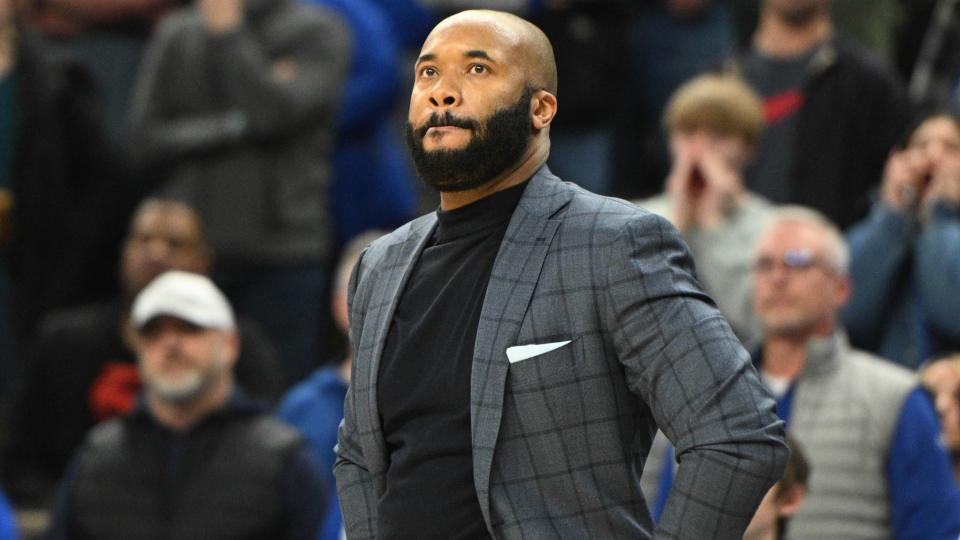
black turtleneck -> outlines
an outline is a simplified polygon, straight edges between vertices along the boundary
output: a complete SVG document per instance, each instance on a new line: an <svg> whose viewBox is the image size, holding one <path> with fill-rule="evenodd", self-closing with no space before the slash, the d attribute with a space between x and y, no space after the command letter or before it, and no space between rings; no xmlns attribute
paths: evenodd
<svg viewBox="0 0 960 540"><path fill-rule="evenodd" d="M387 490L378 502L379 539L451 539L470 540L488 537L474 486L470 426L470 382L475 338L487 284L505 231L527 183L498 192L466 206L446 212L437 210L438 226L430 242L419 257L402 294L389 330L379 370L378 395L382 424L390 461L386 479Z"/></svg>

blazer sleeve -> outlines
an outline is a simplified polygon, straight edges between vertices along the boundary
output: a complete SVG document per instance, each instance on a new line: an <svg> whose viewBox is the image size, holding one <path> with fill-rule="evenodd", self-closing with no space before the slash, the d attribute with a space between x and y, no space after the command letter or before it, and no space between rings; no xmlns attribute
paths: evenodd
<svg viewBox="0 0 960 540"><path fill-rule="evenodd" d="M762 384L745 351L694 276L691 255L676 229L660 216L645 213L625 224L611 244L607 268L607 324L631 391L644 400L661 430L675 446L678 465L676 477L654 537L659 538L740 538L764 494L781 477L788 454L784 441L784 426L775 414L775 403Z"/></svg>
<svg viewBox="0 0 960 540"><path fill-rule="evenodd" d="M364 457L356 421L357 416L355 392L357 377L357 365L355 361L351 369L351 383L346 394L344 406L344 417L339 427L337 441L334 473L347 539L372 539L376 537L377 512L377 498L373 480ZM364 252L354 267L348 286L348 299L350 319L350 343L356 352L363 323L362 302L358 304L356 296Z"/></svg>

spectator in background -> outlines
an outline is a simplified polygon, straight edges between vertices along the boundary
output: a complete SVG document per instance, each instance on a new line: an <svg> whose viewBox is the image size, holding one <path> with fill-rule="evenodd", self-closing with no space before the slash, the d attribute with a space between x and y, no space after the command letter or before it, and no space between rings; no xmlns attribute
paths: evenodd
<svg viewBox="0 0 960 540"><path fill-rule="evenodd" d="M317 464L299 433L271 417L234 386L233 373L239 345L232 309L223 294L205 276L172 270L159 276L135 298L131 315L144 394L132 414L95 427L75 457L60 489L50 539L95 538L99 540L150 538L232 538L313 539L330 489L317 474Z"/></svg>
<svg viewBox="0 0 960 540"><path fill-rule="evenodd" d="M921 379L924 385L932 395L940 419L944 443L951 455L955 478L960 482L960 354L953 354L952 356L944 357L931 361L921 369Z"/></svg>
<svg viewBox="0 0 960 540"><path fill-rule="evenodd" d="M627 97L617 107L617 135L614 154L615 177L619 183L614 190L617 195L634 198L652 196L662 189L662 182L669 172L671 161L667 142L660 121L667 102L676 89L690 79L721 64L735 49L731 9L728 0L634 0L634 11L630 18L626 59L619 53L613 56L627 66Z"/></svg>
<svg viewBox="0 0 960 540"><path fill-rule="evenodd" d="M392 26L383 9L374 0L309 0L314 4L334 9L349 22L352 33L364 46L354 47L349 77L346 83L338 121L337 138L333 153L332 214L337 246L342 246L356 235L373 228L394 228L413 217L417 202L413 173L392 124L392 114L398 101L400 86L399 60L400 53Z"/></svg>
<svg viewBox="0 0 960 540"><path fill-rule="evenodd" d="M260 322L280 349L289 384L306 376L319 361L318 346L331 240L328 204L329 162L341 93L351 52L347 27L333 11L288 0L197 0L193 5L169 16L158 28L147 53L134 94L131 121L139 162L159 180L158 192L188 202L198 210L218 258L217 277L239 312Z"/></svg>
<svg viewBox="0 0 960 540"><path fill-rule="evenodd" d="M334 447L337 442L337 430L343 416L344 399L349 385L353 353L348 346L346 354L328 366L318 369L308 378L291 389L278 406L277 413L280 418L301 431L310 443L321 467L320 472L330 486L334 488L333 469L335 458ZM383 234L379 232L369 232L356 237L344 250L334 276L331 308L338 330L346 335L349 329L347 292L350 275L364 248ZM331 489L331 505L326 515L323 534L318 536L318 540L335 540L341 537L342 520L335 490Z"/></svg>
<svg viewBox="0 0 960 540"><path fill-rule="evenodd" d="M957 299L960 294L960 125L956 118L941 113L925 118L910 134L906 142L894 149L887 162L879 198L868 217L850 229L848 236L851 253L851 275L855 288L851 300L843 312L843 320L854 344L882 355L913 370L930 356L960 349L960 322Z"/></svg>
<svg viewBox="0 0 960 540"><path fill-rule="evenodd" d="M88 74L73 60L54 53L42 39L22 24L14 0L0 0L0 372L0 399L5 398L21 368L14 342L27 343L44 313L54 308L91 300L109 292L114 250L120 241L128 204L126 187L119 182L118 170L113 166L113 153L103 134L97 102Z"/></svg>
<svg viewBox="0 0 960 540"><path fill-rule="evenodd" d="M787 441L790 451L790 455L782 478L768 492L762 501L744 535L742 540L779 540L787 538L786 533L788 521L797 511L806 495L809 475L809 466L802 448L796 440L788 436Z"/></svg>
<svg viewBox="0 0 960 540"><path fill-rule="evenodd" d="M664 116L664 125L669 133L673 166L662 195L636 202L642 207L666 217L681 231L692 251L697 265L699 279L707 292L711 295L741 341L747 344L760 337L760 327L752 308L752 254L745 246L754 246L773 207L765 199L744 189L742 175L758 144L764 127L763 110L758 97L739 79L731 76L703 75L690 81L677 90L668 103Z"/></svg>
<svg viewBox="0 0 960 540"><path fill-rule="evenodd" d="M864 50L835 35L830 13L831 0L763 0L759 24L750 49L732 62L731 68L738 71L763 98L768 126L758 154L747 175L746 187L776 203L796 203L816 208L842 228L849 226L866 210L868 192L880 176L887 153L906 124L908 115L905 94L899 83L879 61Z"/></svg>
<svg viewBox="0 0 960 540"><path fill-rule="evenodd" d="M613 171L614 129L620 109L609 104L622 102L626 93L627 67L622 54L627 47L629 13L627 0L569 0L562 2L545 2L544 9L530 17L546 34L554 48L558 73L568 74L560 80L559 91L563 94L564 111L551 126L551 154L548 163L554 173L595 193L610 194L613 187Z"/></svg>
<svg viewBox="0 0 960 540"><path fill-rule="evenodd" d="M98 422L131 411L141 382L136 370L133 329L129 326L129 306L135 296L151 281L163 272L174 269L202 273L210 271L211 256L199 218L189 206L176 201L149 199L142 203L134 215L123 250L120 278L124 292L122 296L77 308L51 313L42 326L31 352L29 365L13 407L7 444L3 450L2 470L7 491L19 507L46 507L55 484L63 474L69 458L82 441L85 433ZM239 383L256 398L273 403L282 389L282 367L275 351L258 326L240 320L242 346L236 370Z"/></svg>
<svg viewBox="0 0 960 540"><path fill-rule="evenodd" d="M755 305L766 336L754 359L762 378L778 400L777 411L787 424L787 432L803 445L812 470L807 498L790 522L790 539L854 538L945 539L960 535L960 494L953 476L948 455L940 443L940 432L935 411L914 375L903 368L862 351L851 348L838 321L838 311L850 294L847 247L838 229L819 213L805 208L790 207L779 210L759 240L756 250L755 283Z"/></svg>

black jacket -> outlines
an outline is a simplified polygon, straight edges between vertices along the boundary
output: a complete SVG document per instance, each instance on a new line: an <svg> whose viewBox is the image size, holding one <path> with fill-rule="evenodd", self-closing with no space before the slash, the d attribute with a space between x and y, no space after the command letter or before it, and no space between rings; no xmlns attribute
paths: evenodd
<svg viewBox="0 0 960 540"><path fill-rule="evenodd" d="M250 539L313 540L331 493L317 472L319 466L299 432L267 414L237 392L228 402L184 433L172 432L157 422L143 404L129 416L104 423L92 431L66 477L54 516L50 539L93 540L175 540L179 539L232 540Z"/></svg>
<svg viewBox="0 0 960 540"><path fill-rule="evenodd" d="M812 59L804 92L805 100L798 117L794 164L789 202L809 206L822 212L842 228L846 228L865 214L869 206L868 193L880 181L888 154L906 129L910 119L910 109L902 85L881 63L855 44L838 37L823 46ZM740 59L735 59L728 68L740 71Z"/></svg>

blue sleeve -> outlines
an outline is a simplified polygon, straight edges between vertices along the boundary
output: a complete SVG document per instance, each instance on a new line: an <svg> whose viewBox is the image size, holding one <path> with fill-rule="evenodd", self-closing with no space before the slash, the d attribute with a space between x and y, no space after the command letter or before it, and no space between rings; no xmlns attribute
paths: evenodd
<svg viewBox="0 0 960 540"><path fill-rule="evenodd" d="M960 340L960 319L957 315L957 291L960 291L960 208L942 201L934 204L932 208L929 222L922 232L917 243L915 263L915 269L917 285L920 291L924 312L929 323L938 331L954 341Z"/></svg>
<svg viewBox="0 0 960 540"><path fill-rule="evenodd" d="M907 256L911 229L907 219L882 202L878 202L869 216L851 228L847 236L850 252L850 276L853 286L852 296L841 312L841 319L853 343L862 348L874 350L878 347L891 288L895 284L900 268Z"/></svg>
<svg viewBox="0 0 960 540"><path fill-rule="evenodd" d="M12 510L10 506L2 492L0 492L0 540L17 540L17 533L16 526Z"/></svg>
<svg viewBox="0 0 960 540"><path fill-rule="evenodd" d="M960 534L960 492L955 481L949 457L942 443L938 420L930 399L919 387L908 396L904 403L894 436L887 462L888 485L891 501L892 522L896 540L956 540Z"/></svg>
<svg viewBox="0 0 960 540"><path fill-rule="evenodd" d="M308 446L304 443L290 457L284 477L284 498L287 526L285 540L315 540L323 519L327 511L332 487L319 474L319 466Z"/></svg>

